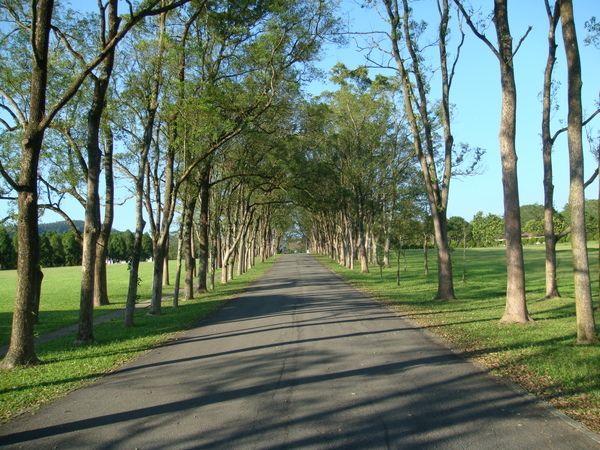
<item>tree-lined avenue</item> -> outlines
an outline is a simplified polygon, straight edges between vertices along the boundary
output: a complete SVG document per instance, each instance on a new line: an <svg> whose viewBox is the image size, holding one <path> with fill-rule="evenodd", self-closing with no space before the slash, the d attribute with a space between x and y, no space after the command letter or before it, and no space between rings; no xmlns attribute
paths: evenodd
<svg viewBox="0 0 600 450"><path fill-rule="evenodd" d="M24 448L434 448L598 448L599 442L592 433L582 431L518 391L495 380L388 309L355 290L307 254L283 255L273 269L247 290L196 327L97 382L0 428L0 444Z"/></svg>

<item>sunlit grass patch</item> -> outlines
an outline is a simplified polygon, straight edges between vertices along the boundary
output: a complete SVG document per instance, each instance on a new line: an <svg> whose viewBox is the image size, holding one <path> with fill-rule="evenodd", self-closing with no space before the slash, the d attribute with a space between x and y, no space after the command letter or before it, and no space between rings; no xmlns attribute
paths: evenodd
<svg viewBox="0 0 600 450"><path fill-rule="evenodd" d="M489 369L492 374L503 376L519 384L527 390L561 409L593 430L600 433L600 346L577 346L576 341L576 320L570 248L565 244L558 247L558 283L563 299L545 299L545 259L544 246L524 246L526 272L528 311L535 321L527 324L499 324L505 308L506 273L504 248L466 249L466 282L462 282L463 268L463 254L461 249L453 252L454 284L457 299L449 302L436 302L432 300L437 292L437 270L434 250L429 253L430 275L424 275L422 251L406 250L406 271L401 260L400 285L396 284L396 267L384 269L381 278L379 267L373 266L370 274L360 274L359 269L351 271L326 258L319 258L322 262L357 287L376 298L380 299L404 315L442 338ZM592 271L598 267L597 246L593 243L589 253ZM597 307L598 277L592 275L592 286ZM595 319L600 321L600 312Z"/></svg>
<svg viewBox="0 0 600 450"><path fill-rule="evenodd" d="M187 329L200 319L208 315L267 271L274 264L274 257L224 285L216 284L215 290L191 300L181 302L179 308L173 308L170 299L163 303L163 316L146 316L147 309L140 309L136 311L134 327L124 329L122 317L95 326L94 333L97 343L89 346L73 346L74 335L64 337L36 346L37 356L45 363L39 366L3 371L0 377L0 422L5 422L19 412L36 408L44 404L88 383L130 361L149 349L173 338L177 332Z"/></svg>
<svg viewBox="0 0 600 450"><path fill-rule="evenodd" d="M35 327L36 334L40 334L67 326L77 322L79 317L79 311L81 276L81 266L74 267L45 268L40 303L39 323ZM95 316L101 315L111 310L123 308L126 302L129 276L128 264L112 264L107 266L108 290L110 305L98 307L94 309ZM12 312L14 305L17 275L15 270L9 271L0 271L0 345L7 344L10 338ZM141 301L151 297L152 262L145 262L140 264L138 296Z"/></svg>

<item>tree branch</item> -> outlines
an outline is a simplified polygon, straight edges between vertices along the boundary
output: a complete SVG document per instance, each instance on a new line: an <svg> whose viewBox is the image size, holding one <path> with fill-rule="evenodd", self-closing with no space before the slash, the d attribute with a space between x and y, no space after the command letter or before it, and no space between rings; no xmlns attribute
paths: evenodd
<svg viewBox="0 0 600 450"><path fill-rule="evenodd" d="M551 139L551 142L554 143L558 136L562 133L568 130L568 127L563 127L555 132ZM596 115L600 114L600 108L593 113L583 122L582 123L582 127L587 125Z"/></svg>
<svg viewBox="0 0 600 450"><path fill-rule="evenodd" d="M485 35L478 30L473 22L472 23L471 17L466 11L462 4L462 2L458 0L454 0L454 2L463 16L467 22L472 31L480 40L486 44L498 59L502 60L502 57L499 52L493 44L489 41Z"/></svg>
<svg viewBox="0 0 600 450"><path fill-rule="evenodd" d="M4 89L0 88L0 95L11 105L13 109L8 108L5 104L0 105L5 110L24 128L27 122L27 120L19 107L9 94L4 91Z"/></svg>
<svg viewBox="0 0 600 450"><path fill-rule="evenodd" d="M13 189L18 192L20 191L20 188L16 181L14 181L12 177L10 175L5 169L2 163L2 161L0 161L0 174L6 181L10 186Z"/></svg>
<svg viewBox="0 0 600 450"><path fill-rule="evenodd" d="M532 29L532 26L529 26L528 29L521 39L520 39L518 44L515 49L512 56L514 57L518 51L521 45L528 35Z"/></svg>
<svg viewBox="0 0 600 450"><path fill-rule="evenodd" d="M44 209L52 211L60 215L67 223L75 235L76 240L80 242L82 241L82 237L81 233L77 227L72 219L58 206L50 204L42 204L38 205L38 209Z"/></svg>
<svg viewBox="0 0 600 450"><path fill-rule="evenodd" d="M598 169L597 167L589 179L585 182L583 187L584 187L585 190L597 177L598 175Z"/></svg>

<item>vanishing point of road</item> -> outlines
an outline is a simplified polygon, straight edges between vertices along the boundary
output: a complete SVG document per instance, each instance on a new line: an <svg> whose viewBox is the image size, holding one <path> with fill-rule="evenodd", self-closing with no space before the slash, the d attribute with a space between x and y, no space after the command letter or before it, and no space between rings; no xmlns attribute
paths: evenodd
<svg viewBox="0 0 600 450"><path fill-rule="evenodd" d="M196 327L87 387L0 427L0 445L34 449L177 449L200 448L246 449L315 448L379 449L384 448L415 449L577 449L600 448L600 438L514 388L491 377L385 307L352 288L309 255L283 255L265 276Z"/></svg>

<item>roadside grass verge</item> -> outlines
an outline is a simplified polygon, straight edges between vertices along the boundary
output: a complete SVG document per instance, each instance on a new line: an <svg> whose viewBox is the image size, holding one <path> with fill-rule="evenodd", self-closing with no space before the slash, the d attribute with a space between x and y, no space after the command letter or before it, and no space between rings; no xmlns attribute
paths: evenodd
<svg viewBox="0 0 600 450"><path fill-rule="evenodd" d="M79 316L79 297L81 278L81 266L73 267L49 268L43 269L44 276L41 291L39 322L35 327L36 335L65 327L78 322ZM11 329L17 278L16 270L0 271L0 345L5 345L9 342ZM112 310L124 308L126 303L129 275L128 264L112 264L107 266L108 290L110 305L94 308L94 315L99 316ZM140 264L139 275L138 297L142 300L151 298L152 263L146 262ZM171 260L173 274L175 267L175 262Z"/></svg>
<svg viewBox="0 0 600 450"><path fill-rule="evenodd" d="M488 369L491 374L504 377L561 410L594 431L600 433L600 346L576 346L576 321L570 247L565 244L558 248L559 269L558 281L562 299L545 300L544 246L524 246L526 267L527 297L529 313L536 322L525 324L499 324L505 305L506 273L505 248L466 249L466 282L462 282L463 264L463 249L452 252L456 300L448 302L436 302L432 300L437 292L437 271L435 251L429 251L430 275L424 275L422 250L409 250L400 261L400 286L396 285L397 262L394 257L393 267L384 269L380 276L379 266L371 266L369 274L360 274L359 268L352 271L325 257L318 257L326 266L369 295L383 301L402 314L443 339ZM594 271L598 264L597 247L595 243L590 243L589 251L595 303L597 307L598 281ZM596 321L600 321L600 313L596 311Z"/></svg>
<svg viewBox="0 0 600 450"><path fill-rule="evenodd" d="M163 302L163 316L146 316L147 309L136 309L134 328L123 328L121 317L95 326L94 332L97 343L89 346L73 346L74 334L36 346L37 356L45 363L39 366L3 371L0 375L0 423L4 423L21 412L34 410L46 403L66 395L69 391L82 387L103 375L138 357L141 353L174 338L176 333L187 329L214 311L265 273L276 262L274 257L264 263L260 263L245 274L235 278L225 285L215 284L215 290L188 301L180 301L179 308L173 308L170 301ZM71 309L77 310L79 299L78 288L71 295ZM119 284L119 280L109 275L109 285Z"/></svg>

